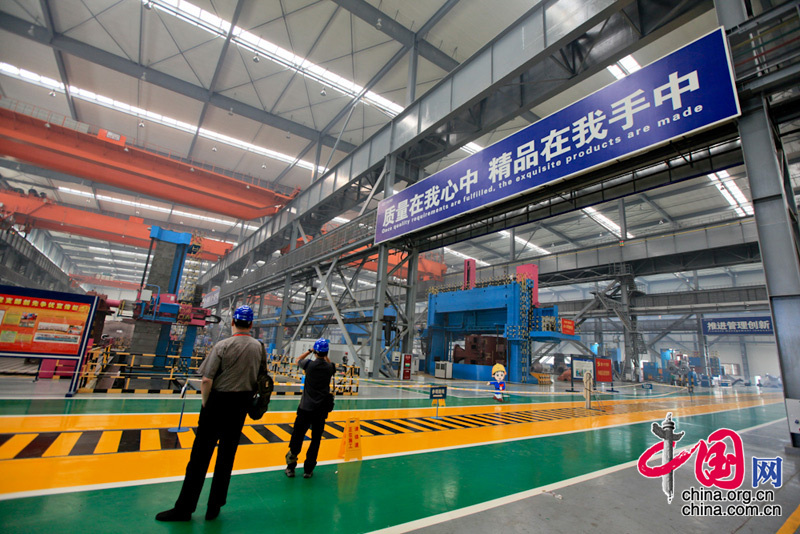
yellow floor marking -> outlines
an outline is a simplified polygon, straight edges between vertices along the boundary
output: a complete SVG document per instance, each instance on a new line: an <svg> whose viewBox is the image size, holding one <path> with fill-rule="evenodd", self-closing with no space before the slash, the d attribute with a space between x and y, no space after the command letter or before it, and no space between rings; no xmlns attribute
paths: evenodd
<svg viewBox="0 0 800 534"><path fill-rule="evenodd" d="M267 429L274 433L278 437L287 442L291 439L291 433L285 431L281 428L274 425L267 425Z"/></svg>
<svg viewBox="0 0 800 534"><path fill-rule="evenodd" d="M404 428L385 420L383 420L379 423L390 428L394 429L399 433L404 433L413 432L407 428Z"/></svg>
<svg viewBox="0 0 800 534"><path fill-rule="evenodd" d="M75 432L71 433L61 433L43 455L45 457L65 456L68 455L81 436L81 433Z"/></svg>
<svg viewBox="0 0 800 534"><path fill-rule="evenodd" d="M141 431L140 444L140 450L144 451L157 450L161 450L161 443L159 434L158 430L154 429L144 429Z"/></svg>
<svg viewBox="0 0 800 534"><path fill-rule="evenodd" d="M452 422L440 420L435 418L436 417L432 417L420 422L427 424L437 427L435 426L441 427L445 429L454 429L463 428L463 426L456 424Z"/></svg>
<svg viewBox="0 0 800 534"><path fill-rule="evenodd" d="M191 449L195 438L195 434L193 430L190 430L185 432L178 432L177 434L181 447L182 448Z"/></svg>
<svg viewBox="0 0 800 534"><path fill-rule="evenodd" d="M17 455L21 451L36 437L36 434L18 434L13 436L0 447L0 460L10 459Z"/></svg>
<svg viewBox="0 0 800 534"><path fill-rule="evenodd" d="M360 422L361 427L375 432L379 435L393 435L393 433L384 429L375 426L363 421ZM362 432L362 436L367 434Z"/></svg>
<svg viewBox="0 0 800 534"><path fill-rule="evenodd" d="M341 438L343 436L343 432L340 431L330 426L326 425L324 429L324 430L337 438Z"/></svg>
<svg viewBox="0 0 800 534"><path fill-rule="evenodd" d="M185 449L67 457L11 460L3 462L3 475L0 479L0 493L6 493L93 484L131 481L183 475L190 452L188 443ZM665 414L665 407L646 411L559 420L491 426L479 428L373 436L362 434L362 448L365 456L410 452L445 447L469 445L504 439L528 438L551 433L599 428L613 425L662 420ZM287 442L260 444L239 447L233 469L249 469L283 465ZM735 402L700 405L692 405L687 402L673 402L669 410L677 417L763 405L763 398L739 403ZM322 440L319 461L336 460L341 443L339 439ZM288 442L290 435L274 425L268 428ZM32 434L27 437L25 443L15 447L17 452L33 439ZM4 451L9 442L21 436L13 436L0 450ZM343 418L351 412L340 412L339 417Z"/></svg>
<svg viewBox="0 0 800 534"><path fill-rule="evenodd" d="M117 452L123 431L105 431L101 436L94 450L94 454L113 453Z"/></svg>
<svg viewBox="0 0 800 534"><path fill-rule="evenodd" d="M426 428L419 425L421 424L416 424L415 425L413 421L403 420L402 421L398 421L398 424L402 423L405 426L422 431L430 431ZM404 428L404 432L412 432L409 430Z"/></svg>
<svg viewBox="0 0 800 534"><path fill-rule="evenodd" d="M33 417L0 416L0 433L47 432L86 430L117 430L139 428L166 428L178 426L179 413L169 414L133 414L75 415L41 416ZM576 401L495 405L439 407L439 416L470 414L509 413L520 411L561 409L583 406L584 400ZM436 413L435 406L409 409L333 411L330 415L327 422L345 423L348 416L362 419L391 419L421 417L433 417ZM780 394L748 394L729 393L719 396L694 396L694 404L724 401L728 402L759 401L761 405L784 401ZM617 399L601 395L599 404L603 406L616 405L636 405L663 401L676 402L692 402L689 396L627 399ZM296 416L295 412L269 412L259 421L246 420L245 425L293 423ZM188 413L183 416L182 426L196 427L199 413Z"/></svg>
<svg viewBox="0 0 800 534"><path fill-rule="evenodd" d="M800 505L795 510L782 526L777 532L776 534L792 534L797 532L800 525Z"/></svg>
<svg viewBox="0 0 800 534"><path fill-rule="evenodd" d="M250 426L245 426L242 430L242 434L246 436L253 443L265 443L268 441L253 428Z"/></svg>

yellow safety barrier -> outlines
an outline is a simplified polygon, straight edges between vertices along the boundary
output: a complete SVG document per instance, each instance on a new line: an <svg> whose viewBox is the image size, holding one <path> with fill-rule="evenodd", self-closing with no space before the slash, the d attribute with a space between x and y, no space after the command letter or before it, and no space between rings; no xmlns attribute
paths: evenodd
<svg viewBox="0 0 800 534"><path fill-rule="evenodd" d="M407 389L412 388L425 389L442 385L440 384L416 384L412 382L404 381L379 380L373 379L362 379L366 382L372 382L367 384L363 384L362 387L373 388L400 388ZM513 390L505 390L502 394L509 395L511 394L523 396L572 396L579 395L581 392L553 391ZM662 387L674 389L669 393L647 395L647 398L655 398L672 395L686 390L689 388L662 384L655 384ZM459 387L448 385L448 391L462 391L486 393L494 393L494 389L482 388L473 388ZM613 393L595 389L592 394L609 395L620 397L620 395ZM626 386L614 386L618 388L637 388L641 387L643 383L639 383ZM397 385L389 383L396 381Z"/></svg>
<svg viewBox="0 0 800 534"><path fill-rule="evenodd" d="M537 379L539 385L552 385L552 378L550 374L544 373L537 373L531 372L530 374Z"/></svg>
<svg viewBox="0 0 800 534"><path fill-rule="evenodd" d="M361 445L360 426L360 420L357 418L352 418L347 420L343 435L341 444L338 456L346 461L353 459L361 460L363 457Z"/></svg>

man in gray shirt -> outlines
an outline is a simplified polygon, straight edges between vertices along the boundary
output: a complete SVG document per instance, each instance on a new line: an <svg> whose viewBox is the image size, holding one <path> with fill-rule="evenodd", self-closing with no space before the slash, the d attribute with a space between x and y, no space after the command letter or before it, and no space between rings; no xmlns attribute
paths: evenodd
<svg viewBox="0 0 800 534"><path fill-rule="evenodd" d="M196 435L182 488L174 508L157 514L156 519L160 521L189 521L196 508L213 451L218 442L218 453L205 517L209 520L216 518L225 503L235 456L248 408L251 402L264 349L260 342L250 335L254 311L246 305L236 309L233 315L232 336L216 344L209 355L200 366L202 405Z"/></svg>

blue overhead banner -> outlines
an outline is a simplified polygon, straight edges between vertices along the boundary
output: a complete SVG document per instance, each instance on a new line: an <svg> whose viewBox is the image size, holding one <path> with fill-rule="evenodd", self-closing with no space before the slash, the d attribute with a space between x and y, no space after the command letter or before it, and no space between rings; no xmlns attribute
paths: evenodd
<svg viewBox="0 0 800 534"><path fill-rule="evenodd" d="M380 202L377 215L375 243L381 243L530 191L542 185L559 181L736 117L740 112L724 31L720 28L612 84Z"/></svg>
<svg viewBox="0 0 800 534"><path fill-rule="evenodd" d="M703 334L707 335L728 335L732 334L745 335L774 335L771 316L759 316L757 317L739 317L704 319L702 321Z"/></svg>

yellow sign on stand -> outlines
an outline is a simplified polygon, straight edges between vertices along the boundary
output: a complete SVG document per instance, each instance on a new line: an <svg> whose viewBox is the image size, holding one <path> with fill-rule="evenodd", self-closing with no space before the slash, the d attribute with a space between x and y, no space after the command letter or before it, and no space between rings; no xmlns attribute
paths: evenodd
<svg viewBox="0 0 800 534"><path fill-rule="evenodd" d="M431 406L442 406L442 407L446 406L445 399L433 399L432 402Z"/></svg>
<svg viewBox="0 0 800 534"><path fill-rule="evenodd" d="M345 428L338 456L346 461L353 459L362 459L362 452L360 434L360 421L358 418L348 419Z"/></svg>

